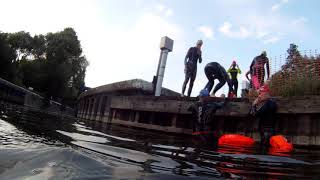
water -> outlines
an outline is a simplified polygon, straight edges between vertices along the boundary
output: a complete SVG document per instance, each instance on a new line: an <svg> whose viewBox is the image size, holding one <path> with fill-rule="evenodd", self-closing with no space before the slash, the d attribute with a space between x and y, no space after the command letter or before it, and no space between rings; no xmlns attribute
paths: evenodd
<svg viewBox="0 0 320 180"><path fill-rule="evenodd" d="M43 115L38 113L24 112L4 113L0 111L0 179L104 179L280 179L320 179L320 151L316 150L295 149L293 153L276 155L264 154L257 148L237 148L223 147L217 148L196 145L189 136L177 136L116 126L111 127L103 124Z"/></svg>

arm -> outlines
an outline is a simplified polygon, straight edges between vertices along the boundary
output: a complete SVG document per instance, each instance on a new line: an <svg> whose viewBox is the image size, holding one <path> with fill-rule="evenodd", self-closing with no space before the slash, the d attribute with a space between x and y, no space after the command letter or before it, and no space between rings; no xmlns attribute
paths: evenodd
<svg viewBox="0 0 320 180"><path fill-rule="evenodd" d="M245 74L247 75L245 75L248 80L249 82L250 80L250 79L248 75L250 74L250 70Z"/></svg>
<svg viewBox="0 0 320 180"><path fill-rule="evenodd" d="M190 47L185 57L184 63L186 66L188 58L190 57L191 49Z"/></svg>
<svg viewBox="0 0 320 180"><path fill-rule="evenodd" d="M255 63L256 59L256 56L252 61L251 65L250 66L250 72L254 71L253 70L253 67Z"/></svg>
<svg viewBox="0 0 320 180"><path fill-rule="evenodd" d="M199 63L202 63L202 52L200 51Z"/></svg>
<svg viewBox="0 0 320 180"><path fill-rule="evenodd" d="M241 71L238 65L237 64L238 73L241 74Z"/></svg>
<svg viewBox="0 0 320 180"><path fill-rule="evenodd" d="M266 66L267 70L267 76L269 80L270 77L270 71L269 60L270 59L266 58L266 64L267 68Z"/></svg>

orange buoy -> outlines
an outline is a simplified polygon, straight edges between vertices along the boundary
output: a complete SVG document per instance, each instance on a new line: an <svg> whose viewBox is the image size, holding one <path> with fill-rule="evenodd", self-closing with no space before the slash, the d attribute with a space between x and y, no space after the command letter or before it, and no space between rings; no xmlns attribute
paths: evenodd
<svg viewBox="0 0 320 180"><path fill-rule="evenodd" d="M284 136L280 135L275 135L277 136L272 136L269 141L270 145L274 150L278 150L283 152L284 151L289 152L293 150L293 145L287 141L287 140Z"/></svg>
<svg viewBox="0 0 320 180"><path fill-rule="evenodd" d="M222 145L237 146L252 146L254 144L254 140L251 138L243 135L235 134L226 134L222 136L221 136L218 141L218 145Z"/></svg>

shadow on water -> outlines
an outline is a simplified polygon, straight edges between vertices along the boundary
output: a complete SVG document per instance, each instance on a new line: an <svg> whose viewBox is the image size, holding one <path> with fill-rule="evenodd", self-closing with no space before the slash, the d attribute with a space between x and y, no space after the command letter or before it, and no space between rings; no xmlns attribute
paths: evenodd
<svg viewBox="0 0 320 180"><path fill-rule="evenodd" d="M296 149L292 154L263 154L258 147L247 148L243 147L221 147L217 148L194 143L191 136L180 136L118 126L108 126L102 123L57 117L34 112L20 111L5 113L0 110L0 143L2 147L0 151L0 175L1 179L90 179L193 179L221 179L274 179L283 178L306 179L319 178L320 164L320 152L315 150Z"/></svg>

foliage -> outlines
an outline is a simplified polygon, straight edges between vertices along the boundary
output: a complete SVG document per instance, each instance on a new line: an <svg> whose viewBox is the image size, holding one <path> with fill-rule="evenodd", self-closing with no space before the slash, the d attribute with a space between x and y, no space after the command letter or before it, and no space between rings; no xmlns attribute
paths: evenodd
<svg viewBox="0 0 320 180"><path fill-rule="evenodd" d="M75 99L85 86L84 81L87 65L88 67L88 62L82 54L81 46L76 33L72 28L65 28L63 31L54 33L49 33L45 35L38 35L32 36L28 33L23 31L14 33L4 33L0 32L0 77L4 78L17 84L27 87L33 87L34 90L39 92L48 98L61 99Z"/></svg>
<svg viewBox="0 0 320 180"><path fill-rule="evenodd" d="M272 91L273 95L280 96L293 96L316 95L320 95L320 57L313 57L301 56L298 50L298 46L294 44L290 44L290 48L288 50L288 55L286 63L281 70L275 73L271 78L270 87Z"/></svg>

